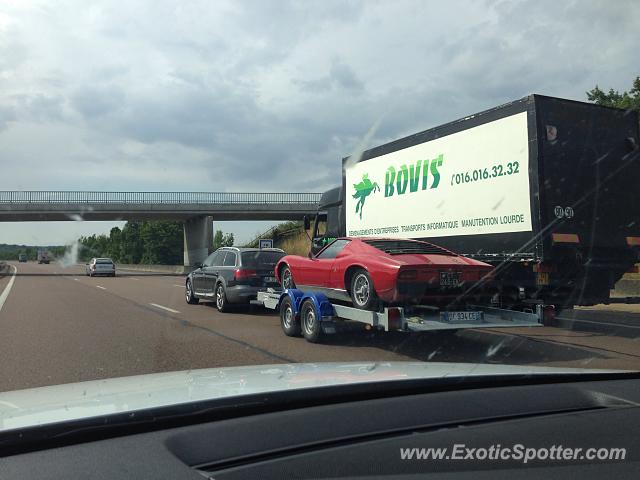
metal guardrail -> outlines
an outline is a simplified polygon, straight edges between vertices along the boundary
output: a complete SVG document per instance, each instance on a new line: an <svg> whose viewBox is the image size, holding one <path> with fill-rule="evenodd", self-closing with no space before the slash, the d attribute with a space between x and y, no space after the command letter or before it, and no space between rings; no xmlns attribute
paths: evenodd
<svg viewBox="0 0 640 480"><path fill-rule="evenodd" d="M245 193L223 192L108 192L86 191L0 191L0 204L119 204L229 204L317 204L321 197L321 193Z"/></svg>

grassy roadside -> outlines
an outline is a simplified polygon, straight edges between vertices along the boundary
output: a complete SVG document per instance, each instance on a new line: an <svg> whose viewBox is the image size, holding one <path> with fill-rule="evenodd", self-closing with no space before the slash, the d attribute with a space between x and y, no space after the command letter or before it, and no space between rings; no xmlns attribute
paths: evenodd
<svg viewBox="0 0 640 480"><path fill-rule="evenodd" d="M257 248L260 239L273 239L274 243L274 247L282 249L289 254L296 255L306 256L310 247L310 241L308 235L310 232L305 233L302 222L284 222L259 235L243 246Z"/></svg>

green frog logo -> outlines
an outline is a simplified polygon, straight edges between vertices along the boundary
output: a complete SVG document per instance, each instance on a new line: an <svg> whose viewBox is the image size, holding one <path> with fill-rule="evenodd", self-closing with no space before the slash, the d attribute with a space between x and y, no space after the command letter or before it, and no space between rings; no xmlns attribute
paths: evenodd
<svg viewBox="0 0 640 480"><path fill-rule="evenodd" d="M364 174L361 182L353 185L356 191L356 192L353 196L354 199L358 199L356 206L355 213L360 215L359 216L362 220L362 213L366 198L372 193L381 190L376 182L371 182L368 177L368 174Z"/></svg>

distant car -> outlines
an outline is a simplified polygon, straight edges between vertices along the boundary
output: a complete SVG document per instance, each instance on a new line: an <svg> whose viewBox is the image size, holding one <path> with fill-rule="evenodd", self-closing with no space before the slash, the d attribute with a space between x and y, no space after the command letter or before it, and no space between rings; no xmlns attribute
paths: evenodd
<svg viewBox="0 0 640 480"><path fill-rule="evenodd" d="M26 263L27 261L27 255L23 253L20 253L18 257L18 261L21 263Z"/></svg>
<svg viewBox="0 0 640 480"><path fill-rule="evenodd" d="M249 304L251 300L256 299L259 290L269 287L277 288L279 285L274 273L274 268L280 259L286 255L283 250L274 248L264 249L227 247L222 247L207 257L204 262L188 275L185 283L187 304L196 304L201 300L215 300L216 308L221 312L227 311L230 304Z"/></svg>
<svg viewBox="0 0 640 480"><path fill-rule="evenodd" d="M297 288L322 292L332 299L349 302L360 309L373 310L378 309L380 300L384 304L421 303L433 305L453 300L467 288L492 271L493 267L485 263L458 255L448 250L426 242L407 240L372 238L345 238L336 239L319 252L315 257L287 256L281 259L276 268L276 275L283 288Z"/></svg>
<svg viewBox="0 0 640 480"><path fill-rule="evenodd" d="M102 275L116 277L116 268L114 262L109 258L92 258L90 262L86 264L86 275L91 277L98 275Z"/></svg>

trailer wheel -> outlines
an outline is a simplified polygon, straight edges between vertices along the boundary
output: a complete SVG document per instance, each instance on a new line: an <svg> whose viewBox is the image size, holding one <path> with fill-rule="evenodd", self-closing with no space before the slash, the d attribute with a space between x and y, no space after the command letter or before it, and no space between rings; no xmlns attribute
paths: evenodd
<svg viewBox="0 0 640 480"><path fill-rule="evenodd" d="M308 299L303 302L301 309L301 316L300 320L304 337L308 341L312 343L318 343L321 341L323 333L319 318L314 304L312 300Z"/></svg>
<svg viewBox="0 0 640 480"><path fill-rule="evenodd" d="M291 297L287 296L282 301L280 307L280 320L282 329L286 336L297 337L301 334L300 322L296 318L293 309Z"/></svg>
<svg viewBox="0 0 640 480"><path fill-rule="evenodd" d="M377 308L378 304L377 296L374 289L372 281L367 271L363 269L358 269L352 277L351 282L350 294L355 307L366 310L374 310Z"/></svg>

